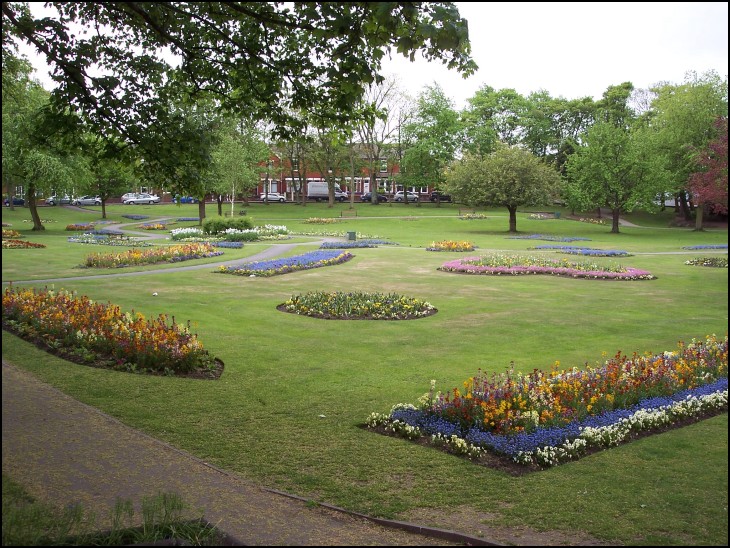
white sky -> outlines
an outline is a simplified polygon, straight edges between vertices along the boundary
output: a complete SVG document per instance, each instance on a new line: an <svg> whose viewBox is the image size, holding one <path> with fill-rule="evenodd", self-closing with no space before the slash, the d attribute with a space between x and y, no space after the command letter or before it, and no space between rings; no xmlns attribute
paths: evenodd
<svg viewBox="0 0 730 548"><path fill-rule="evenodd" d="M456 2L462 17L468 20L472 55L480 70L467 79L435 62L429 64L418 58L413 64L401 55L386 63L383 74L397 76L401 88L415 97L429 85L438 84L460 110L483 84L498 89L513 89L525 96L534 91L545 90L553 97L576 99L588 96L599 100L607 87L629 81L637 88L647 88L659 82L682 83L688 70L701 74L713 69L724 79L728 73L728 2ZM45 66L31 50L24 48L24 52L35 66L42 69L35 75L49 90L53 84L47 76ZM41 11L43 3L30 3L34 12Z"/></svg>
<svg viewBox="0 0 730 548"><path fill-rule="evenodd" d="M496 89L514 89L522 95L543 89L555 98L575 99L586 97L600 99L607 87L629 81L637 88L647 88L659 82L684 83L687 71L695 71L700 75L712 69L725 79L728 73L728 2L455 2L462 17L468 20L472 55L480 70L467 79L438 63L419 60L413 63L401 56L389 63L385 73L396 75L402 88L415 97L427 86L437 83L453 101L456 108L460 110L481 86L488 85Z"/></svg>

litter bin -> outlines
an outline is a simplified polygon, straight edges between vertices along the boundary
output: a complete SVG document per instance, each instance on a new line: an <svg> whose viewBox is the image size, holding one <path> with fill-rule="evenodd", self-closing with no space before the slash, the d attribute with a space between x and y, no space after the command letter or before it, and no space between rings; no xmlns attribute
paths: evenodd
<svg viewBox="0 0 730 548"><path fill-rule="evenodd" d="M356 239L356 232L349 232L347 233L348 239L347 237L348 241L355 241Z"/></svg>
<svg viewBox="0 0 730 548"><path fill-rule="evenodd" d="M554 218L559 219L561 215L561 212L554 212Z"/></svg>

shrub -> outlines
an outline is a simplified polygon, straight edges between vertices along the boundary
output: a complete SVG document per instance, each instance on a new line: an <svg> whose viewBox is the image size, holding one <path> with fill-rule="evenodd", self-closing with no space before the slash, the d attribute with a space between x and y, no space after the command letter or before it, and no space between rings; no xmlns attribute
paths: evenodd
<svg viewBox="0 0 730 548"><path fill-rule="evenodd" d="M208 235L216 235L226 231L228 229L234 229L243 230L252 229L254 225L252 219L247 217L235 217L233 218L213 218L205 220L202 228L204 233Z"/></svg>

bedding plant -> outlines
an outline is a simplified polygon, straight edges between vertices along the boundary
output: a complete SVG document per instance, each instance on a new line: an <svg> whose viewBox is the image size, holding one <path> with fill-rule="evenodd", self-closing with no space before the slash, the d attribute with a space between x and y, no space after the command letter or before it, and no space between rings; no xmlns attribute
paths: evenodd
<svg viewBox="0 0 730 548"><path fill-rule="evenodd" d="M548 370L535 370L528 374L516 373L512 368L501 374L488 375L481 371L463 382L463 386L445 393L435 392L436 381L432 379L430 389L416 404L395 404L389 414L372 413L367 420L367 426L380 432L432 444L477 461L494 465L494 456L503 459L502 465L515 474L541 469L579 458L591 452L616 445L646 434L711 416L727 411L728 385L728 334L723 339L711 334L703 341L693 339L690 343L679 342L676 349L656 355L649 354L626 356L620 352L598 367L561 369L558 361Z"/></svg>

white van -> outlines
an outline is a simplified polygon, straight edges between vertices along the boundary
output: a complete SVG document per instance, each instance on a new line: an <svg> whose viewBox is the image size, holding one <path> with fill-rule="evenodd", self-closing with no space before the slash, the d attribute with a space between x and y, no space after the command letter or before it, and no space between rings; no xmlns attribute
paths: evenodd
<svg viewBox="0 0 730 548"><path fill-rule="evenodd" d="M307 195L308 199L317 201L328 200L329 198L329 189L327 181L310 181L307 185ZM335 184L335 192L334 196L336 201L343 202L348 199L348 194L344 192Z"/></svg>

